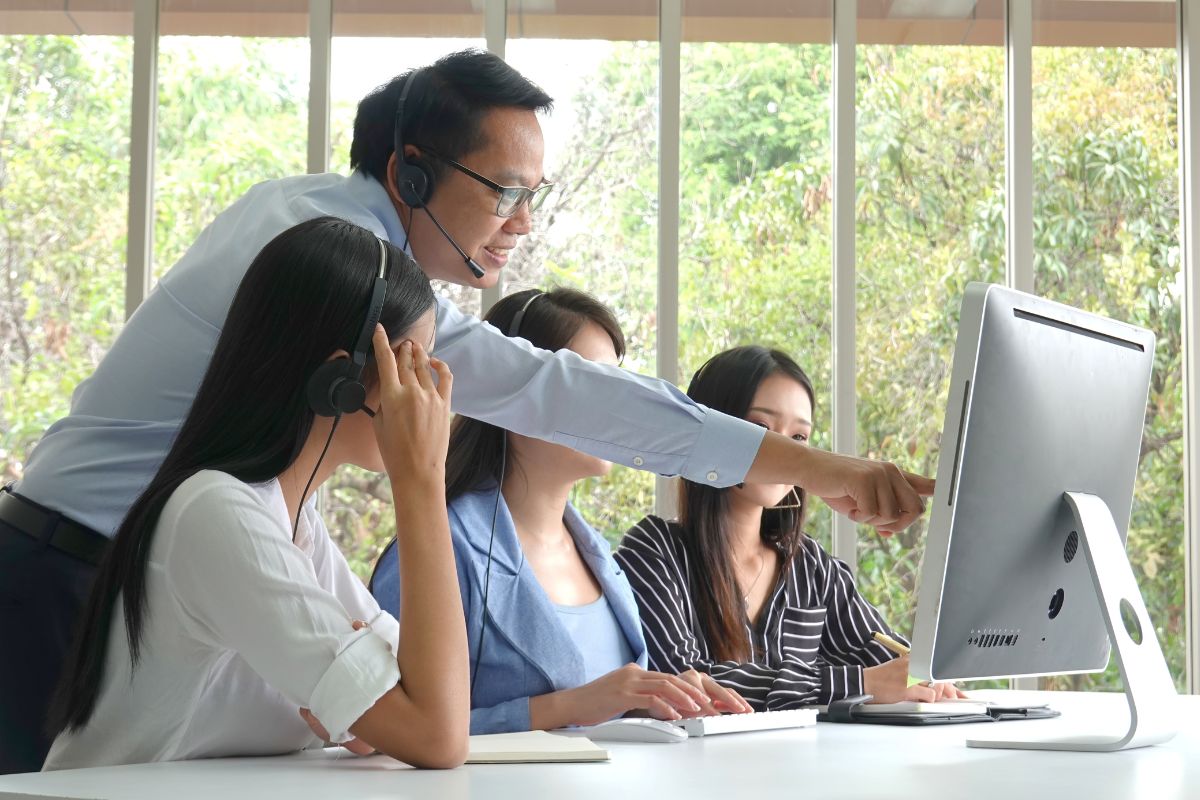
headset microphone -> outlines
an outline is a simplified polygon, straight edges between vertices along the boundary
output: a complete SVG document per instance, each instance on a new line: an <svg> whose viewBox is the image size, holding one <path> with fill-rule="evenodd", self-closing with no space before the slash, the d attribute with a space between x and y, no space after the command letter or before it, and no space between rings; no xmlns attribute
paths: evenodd
<svg viewBox="0 0 1200 800"><path fill-rule="evenodd" d="M435 174L423 158L406 156L404 138L405 108L409 92L415 80L424 70L418 69L410 72L403 85L397 101L394 125L394 151L395 159L394 178L400 200L412 210L423 209L441 233L464 260L465 264L476 279L484 278L485 272L455 241L429 210L427 204L434 192ZM409 233L406 229L404 246L408 245Z"/></svg>
<svg viewBox="0 0 1200 800"><path fill-rule="evenodd" d="M477 279L485 277L485 270L466 254L466 253L456 242L432 214L427 206L423 205L421 207L442 234L463 259L466 265Z"/></svg>

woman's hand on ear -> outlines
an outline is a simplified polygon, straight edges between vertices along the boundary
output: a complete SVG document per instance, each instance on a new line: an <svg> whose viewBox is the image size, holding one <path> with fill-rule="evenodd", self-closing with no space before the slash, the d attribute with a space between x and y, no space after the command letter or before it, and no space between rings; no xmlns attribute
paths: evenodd
<svg viewBox="0 0 1200 800"><path fill-rule="evenodd" d="M384 328L378 324L372 338L379 375L381 408L374 418L375 431L385 468L393 481L426 480L443 485L450 421L450 406L453 378L448 367L438 359L431 358L420 343L405 340L397 353L392 353ZM434 371L437 375L436 385L433 376Z"/></svg>

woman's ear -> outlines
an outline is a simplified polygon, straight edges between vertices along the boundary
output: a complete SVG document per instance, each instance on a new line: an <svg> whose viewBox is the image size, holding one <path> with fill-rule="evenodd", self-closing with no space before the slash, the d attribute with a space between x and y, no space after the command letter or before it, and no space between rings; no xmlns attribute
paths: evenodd
<svg viewBox="0 0 1200 800"><path fill-rule="evenodd" d="M325 363L341 358L349 358L350 354L345 349L340 349L335 351L325 359Z"/></svg>

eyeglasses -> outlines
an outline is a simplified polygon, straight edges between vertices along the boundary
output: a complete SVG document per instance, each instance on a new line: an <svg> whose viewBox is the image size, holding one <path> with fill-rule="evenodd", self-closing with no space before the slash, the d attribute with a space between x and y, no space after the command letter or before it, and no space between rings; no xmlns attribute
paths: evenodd
<svg viewBox="0 0 1200 800"><path fill-rule="evenodd" d="M555 185L545 180L536 188L520 186L503 186L483 176L455 160L445 157L426 147L419 147L422 151L442 161L498 193L499 197L495 213L498 216L506 218L515 215L523 205L528 204L530 211L537 211Z"/></svg>

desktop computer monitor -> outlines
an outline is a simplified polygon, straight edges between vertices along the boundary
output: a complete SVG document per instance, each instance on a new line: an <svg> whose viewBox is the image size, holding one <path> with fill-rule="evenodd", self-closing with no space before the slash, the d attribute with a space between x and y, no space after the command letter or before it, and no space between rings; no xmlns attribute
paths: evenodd
<svg viewBox="0 0 1200 800"><path fill-rule="evenodd" d="M1133 732L1080 748L1060 741L1055 749L1116 749L1150 743L1154 702L1175 693L1124 551L1153 361L1154 339L1152 332L999 286L972 283L964 294L921 577L911 659L913 675L939 681L1103 671L1115 643L1132 704L1134 682L1145 702L1140 740ZM1009 742L1004 746L1045 746Z"/></svg>

